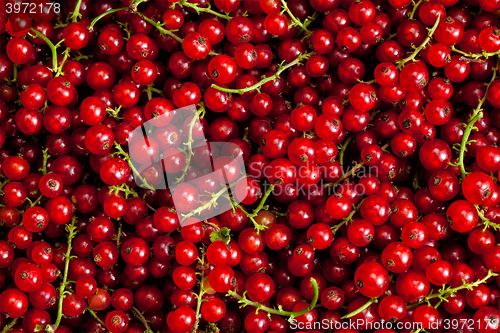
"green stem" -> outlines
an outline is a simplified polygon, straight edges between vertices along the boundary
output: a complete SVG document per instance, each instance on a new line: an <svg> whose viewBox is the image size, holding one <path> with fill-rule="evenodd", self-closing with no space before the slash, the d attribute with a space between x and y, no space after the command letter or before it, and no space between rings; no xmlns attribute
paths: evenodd
<svg viewBox="0 0 500 333"><path fill-rule="evenodd" d="M182 44L183 43L183 39L174 34L173 32L164 28L159 24L161 23L156 22L148 17L139 12L134 12L138 15L144 20L145 20L150 23L157 29L159 30L161 34L165 35L165 34L170 36Z"/></svg>
<svg viewBox="0 0 500 333"><path fill-rule="evenodd" d="M14 64L13 69L13 77L12 82L17 82L18 73L19 69L19 65L18 64Z"/></svg>
<svg viewBox="0 0 500 333"><path fill-rule="evenodd" d="M124 8L119 8L110 10L103 13L98 16L92 21L90 25L89 30L92 31L95 24L101 19L106 16L122 10L128 10L128 7L122 7Z"/></svg>
<svg viewBox="0 0 500 333"><path fill-rule="evenodd" d="M455 46L451 46L451 50L464 56L468 58L474 59L478 59L483 57L487 59L488 58L493 56L500 55L500 51L494 52L487 52L483 50L481 53L467 53L461 50L456 48Z"/></svg>
<svg viewBox="0 0 500 333"><path fill-rule="evenodd" d="M146 180L141 176L131 161L131 159L128 153L124 151L120 144L115 141L114 143L117 150L117 153L122 155L124 160L128 163L133 172L135 177L138 177L141 181L144 187L145 187L155 192L155 188L148 184Z"/></svg>
<svg viewBox="0 0 500 333"><path fill-rule="evenodd" d="M51 40L50 40L40 32L33 28L31 28L30 31L43 40L44 40L51 50L52 56L52 71L57 71L57 50Z"/></svg>
<svg viewBox="0 0 500 333"><path fill-rule="evenodd" d="M47 173L47 162L50 157L50 154L48 152L48 148L47 148L42 151L43 155L43 162L41 170L43 175L46 175Z"/></svg>
<svg viewBox="0 0 500 333"><path fill-rule="evenodd" d="M190 122L189 126L188 141L184 144L187 145L186 165L183 170L181 176L176 180L175 184L178 184L183 181L190 167L191 160L194 153L192 149L192 143L194 142L193 135L193 131L196 121L200 121L200 119L204 117L205 113L205 107L203 102L200 103L200 107L193 116Z"/></svg>
<svg viewBox="0 0 500 333"><path fill-rule="evenodd" d="M482 118L484 113L480 112L474 116L469 122L466 126L462 140L460 146L459 158L457 163L459 164L461 173L461 177L462 179L466 177L467 172L465 169L464 163L463 163L465 155L467 143L470 135L474 127L475 122Z"/></svg>
<svg viewBox="0 0 500 333"><path fill-rule="evenodd" d="M120 240L122 233L122 222L120 221L118 225L117 236L116 241L116 245L119 250L120 247Z"/></svg>
<svg viewBox="0 0 500 333"><path fill-rule="evenodd" d="M148 84L144 91L146 92L148 99L149 100L153 99L152 98L152 92L151 88L152 84L149 85Z"/></svg>
<svg viewBox="0 0 500 333"><path fill-rule="evenodd" d="M81 16L79 12L80 10L82 0L78 0L76 5L75 7L75 11L71 14L72 22L77 22L78 18Z"/></svg>
<svg viewBox="0 0 500 333"><path fill-rule="evenodd" d="M376 298L371 298L363 305L359 308L350 313L349 313L342 317L342 319L345 319L350 318L360 313L366 309L374 303L378 303L378 299Z"/></svg>
<svg viewBox="0 0 500 333"><path fill-rule="evenodd" d="M342 175L340 179L335 182L325 184L324 187L333 186L335 186L339 184L345 180L346 179L354 175L361 167L365 165L365 163L363 162L362 162L355 164L348 173ZM385 145L381 147L383 151L387 151L385 150L390 146L391 142L392 141L388 141Z"/></svg>
<svg viewBox="0 0 500 333"><path fill-rule="evenodd" d="M267 228L258 223L257 222L252 214L248 213L244 207L240 205L235 203L234 200L231 199L230 201L233 209L238 209L244 213L250 220L254 226L255 230L256 228L258 232Z"/></svg>
<svg viewBox="0 0 500 333"><path fill-rule="evenodd" d="M341 183L346 179L354 175L361 167L365 165L364 161L359 163L355 164L348 172L342 175L340 179L335 182L326 184L325 187L330 186L335 186Z"/></svg>
<svg viewBox="0 0 500 333"><path fill-rule="evenodd" d="M69 54L71 50L70 48L66 48L66 49L63 53L64 55L62 60L61 63L57 69L57 71L55 77L57 77L63 75L62 69L66 61L69 57Z"/></svg>
<svg viewBox="0 0 500 333"><path fill-rule="evenodd" d="M163 97L164 97L164 94L162 90L152 87L151 88L150 87L151 91L156 93Z"/></svg>
<svg viewBox="0 0 500 333"><path fill-rule="evenodd" d="M109 115L110 116L114 118L119 121L123 118L119 116L119 115L122 106L120 104L116 109L108 108L106 110Z"/></svg>
<svg viewBox="0 0 500 333"><path fill-rule="evenodd" d="M245 295L243 297L238 294L235 291L231 290L228 293L228 295L239 300L237 301L242 304L243 307L248 305L253 306L257 308L257 310L261 310L271 314L275 314L283 316L287 316L290 317L290 320L298 316L305 314L311 310L315 307L318 300L319 294L318 284L314 278L311 278L310 281L314 290L314 294L310 304L305 308L301 310L293 312L289 311L284 311L279 305L279 309L275 309L264 306L262 304L248 300Z"/></svg>
<svg viewBox="0 0 500 333"><path fill-rule="evenodd" d="M146 330L143 332L148 333L153 333L153 332L149 326L147 321L143 315L140 311L139 309L138 309L134 306L132 306L133 313L134 312L135 312L138 318L142 323L145 327Z"/></svg>
<svg viewBox="0 0 500 333"><path fill-rule="evenodd" d="M255 218L261 210L265 207L265 203L267 199L274 189L274 185L271 184L266 191L259 204L253 211L252 213L248 213L245 208L238 204L235 204L231 197L230 201L232 205L233 209L238 209L242 211L250 220L253 224L255 229L259 231L267 229L268 228L258 223L255 219Z"/></svg>
<svg viewBox="0 0 500 333"><path fill-rule="evenodd" d="M415 3L415 1L412 1L413 7L412 11L409 15L408 17L410 20L413 19L415 13L417 9L421 4L424 0L419 0L419 1Z"/></svg>
<svg viewBox="0 0 500 333"><path fill-rule="evenodd" d="M355 137L356 133L351 133L344 141L340 149L339 155L339 159L338 159L341 165L344 165L343 160L344 162L344 154L346 149L349 144Z"/></svg>
<svg viewBox="0 0 500 333"><path fill-rule="evenodd" d="M344 225L347 225L351 220L352 222L352 218L357 211L356 209L353 209L347 217L345 218L339 223L331 227L332 233L335 235L338 230Z"/></svg>
<svg viewBox="0 0 500 333"><path fill-rule="evenodd" d="M10 331L13 326L17 323L18 318L14 318L11 322L4 327L1 333L5 333Z"/></svg>
<svg viewBox="0 0 500 333"><path fill-rule="evenodd" d="M416 56L417 56L422 49L424 49L431 39L440 21L440 15L438 15L436 21L432 27L431 29L427 28L428 32L428 35L421 45L417 47L413 53L408 57L404 59L400 60L396 62L397 64L398 69L402 69L407 62L411 60L414 61Z"/></svg>
<svg viewBox="0 0 500 333"><path fill-rule="evenodd" d="M105 323L100 319L92 308L88 307L86 309L100 324L104 327L106 327Z"/></svg>
<svg viewBox="0 0 500 333"><path fill-rule="evenodd" d="M430 294L425 298L424 302L429 301L429 300L434 298L438 298L443 301L447 302L446 298L452 296L458 292L459 290L466 289L470 290L473 288L485 283L490 278L498 275L499 274L492 272L494 271L489 270L487 275L483 278L476 281L453 288L450 287L446 288L442 288L439 293L431 294Z"/></svg>
<svg viewBox="0 0 500 333"><path fill-rule="evenodd" d="M212 199L189 213L183 216L181 223L185 221L187 219L193 216L202 212L202 211L211 207L215 204L219 197L221 196L227 192L227 188L223 187L220 191L215 194L213 194Z"/></svg>
<svg viewBox="0 0 500 333"><path fill-rule="evenodd" d="M471 58L475 55L471 53L467 53L459 49L457 49L454 45L450 47L450 50L454 52L458 53L466 57ZM481 55L482 57L482 54Z"/></svg>
<svg viewBox="0 0 500 333"><path fill-rule="evenodd" d="M304 20L303 27L306 28L319 16L319 14L316 10L312 15L308 17ZM302 28L297 32L296 37L302 35L302 33L307 32Z"/></svg>
<svg viewBox="0 0 500 333"><path fill-rule="evenodd" d="M234 89L224 88L214 84L210 86L218 90L229 93L236 93L241 94L257 89L266 83L275 80L279 77L282 72L296 65L301 61L307 59L316 52L312 52L310 53L306 53L298 56L296 59L284 66L280 66L280 68L274 75L265 78L260 81L252 86L240 89Z"/></svg>
<svg viewBox="0 0 500 333"><path fill-rule="evenodd" d="M34 207L35 206L39 203L43 196L42 193L36 200L32 202L28 197L26 198L30 203L30 207Z"/></svg>
<svg viewBox="0 0 500 333"><path fill-rule="evenodd" d="M300 20L296 18L290 10L287 5L287 1L285 0L281 0L281 2L283 10L287 12L295 26L297 26L301 29L299 30L305 32L306 36L310 36L312 33L311 31L306 28L308 27L304 25Z"/></svg>
<svg viewBox="0 0 500 333"><path fill-rule="evenodd" d="M483 230L485 230L491 227L495 230L499 230L500 229L500 225L496 223L492 222L487 218L484 216L484 212L482 208L481 209L479 205L473 205L475 206L478 213L478 215L482 221L482 222L484 226Z"/></svg>
<svg viewBox="0 0 500 333"><path fill-rule="evenodd" d="M274 185L272 184L270 184L264 195L261 200L259 204L254 210L252 216L253 214L253 217L257 216L258 213L262 210L267 199L274 189Z"/></svg>
<svg viewBox="0 0 500 333"><path fill-rule="evenodd" d="M419 175L420 165L417 165L414 176L412 182L413 189L416 191L421 188L419 185Z"/></svg>
<svg viewBox="0 0 500 333"><path fill-rule="evenodd" d="M77 219L75 215L72 219L71 224L66 225L67 231L68 231L67 250L65 256L65 266L63 275L63 279L61 285L59 289L59 300L56 320L54 324L56 328L58 327L62 318L62 312L64 295L66 286L68 283L68 277L69 265L71 258L72 242L77 232L76 227L76 223Z"/></svg>
<svg viewBox="0 0 500 333"><path fill-rule="evenodd" d="M467 123L462 140L460 146L459 158L457 163L460 167L461 175L461 179L465 178L467 172L464 165L464 158L466 150L469 137L473 129L476 122L483 117L482 109L482 105L483 105L487 98L487 93L491 83L495 80L496 76L500 63L500 59L498 59L496 65L492 70L493 72L492 77L490 81L487 85L485 93L483 97L479 102L477 107L473 110L472 115L472 119Z"/></svg>
<svg viewBox="0 0 500 333"><path fill-rule="evenodd" d="M196 294L197 302L195 317L196 319L195 324L192 330L192 332L197 332L197 331L199 324L199 320L201 308L201 306L203 302L203 296L205 293L205 291L203 283L205 268L205 252L203 248L202 247L202 252L200 260L199 258L201 268L201 272L197 273L201 276L200 281L200 289L198 294Z"/></svg>
<svg viewBox="0 0 500 333"><path fill-rule="evenodd" d="M199 16L201 11L202 12L203 12L212 14L218 17L229 21L230 19L231 21L232 17L226 14L222 14L218 12L211 10L210 5L206 8L204 8L200 7L196 4L191 3L186 0L182 0L175 3L177 4L188 7L192 8L196 11Z"/></svg>

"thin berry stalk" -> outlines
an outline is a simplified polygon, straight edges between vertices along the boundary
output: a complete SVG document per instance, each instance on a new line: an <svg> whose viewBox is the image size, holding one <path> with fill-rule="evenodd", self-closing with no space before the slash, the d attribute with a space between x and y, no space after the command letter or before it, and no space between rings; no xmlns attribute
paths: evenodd
<svg viewBox="0 0 500 333"><path fill-rule="evenodd" d="M128 10L128 7L121 7L123 8L118 8L107 11L94 18L89 27L90 31L93 31L93 28L96 23L101 19L106 16L122 10Z"/></svg>
<svg viewBox="0 0 500 333"><path fill-rule="evenodd" d="M208 13L223 19L228 20L228 21L232 19L232 17L226 14L224 14L214 11L210 8L210 4L209 3L207 8L205 8L199 7L197 4L191 3L185 0L182 0L175 3L181 6L185 6L191 8L192 8L196 11L199 16L201 12Z"/></svg>
<svg viewBox="0 0 500 333"><path fill-rule="evenodd" d="M257 308L257 310L261 310L271 314L277 314L277 315L289 317L289 321L296 317L304 314L315 308L317 302L319 297L319 292L318 285L315 279L311 277L310 281L312 285L314 292L313 297L309 306L301 310L293 312L289 311L284 311L279 305L279 309L275 309L264 306L260 303L251 301L247 299L245 294L241 296L234 291L230 290L227 295L237 299L239 303L243 306L253 306Z"/></svg>
<svg viewBox="0 0 500 333"><path fill-rule="evenodd" d="M487 93L491 83L495 80L500 63L500 57L497 61L496 66L492 70L493 73L490 81L487 85L485 93L483 97L479 102L477 107L473 109L472 118L466 125L460 146L459 157L457 163L460 167L461 175L461 179L465 178L467 171L465 170L464 161L465 154L470 134L474 128L474 124L483 117L483 112L482 106L487 98Z"/></svg>
<svg viewBox="0 0 500 333"><path fill-rule="evenodd" d="M200 121L200 119L204 117L205 113L205 107L203 102L200 104L200 108L196 112L193 117L189 125L189 129L188 140L185 144L187 146L186 165L183 170L181 176L177 179L175 183L177 184L181 183L184 179L190 167L191 160L194 154L192 147L194 141L193 136L193 131L196 121Z"/></svg>
<svg viewBox="0 0 500 333"><path fill-rule="evenodd" d="M32 33L43 40L44 40L51 50L52 56L52 67L51 71L56 72L58 68L57 63L57 49L55 45L44 35L35 29L31 27L30 32Z"/></svg>
<svg viewBox="0 0 500 333"><path fill-rule="evenodd" d="M144 20L148 22L154 26L161 34L170 36L182 44L183 43L183 39L174 34L173 32L164 28L159 24L161 23L156 22L148 17L139 12L134 12L138 15Z"/></svg>
<svg viewBox="0 0 500 333"><path fill-rule="evenodd" d="M425 48L432 38L433 35L439 24L440 20L440 15L438 15L436 21L432 27L429 29L428 27L428 35L421 45L417 47L413 53L408 57L399 61L397 61L397 65L398 69L402 69L407 62L411 61L415 61L416 56L418 55L421 50Z"/></svg>
<svg viewBox="0 0 500 333"><path fill-rule="evenodd" d="M235 93L242 94L257 89L263 85L268 82L273 81L280 77L280 74L284 71L296 65L302 61L307 59L311 56L315 54L315 52L309 52L311 53L306 53L298 56L296 59L289 63L284 66L280 66L280 68L274 75L265 78L260 81L252 86L240 89L234 89L224 88L219 86L215 84L212 84L211 87L220 91L231 93Z"/></svg>
<svg viewBox="0 0 500 333"><path fill-rule="evenodd" d="M68 232L67 249L65 256L65 266L63 275L63 279L61 285L59 289L59 297L57 315L56 320L54 324L56 328L58 327L62 318L62 314L63 302L65 295L65 289L68 283L68 279L69 265L71 258L72 242L77 232L76 226L77 219L75 215L72 219L71 224L67 224L66 227Z"/></svg>
<svg viewBox="0 0 500 333"><path fill-rule="evenodd" d="M342 319L345 319L350 318L360 313L366 309L374 303L378 303L378 299L376 298L371 298L363 305L359 308L349 313L342 317Z"/></svg>

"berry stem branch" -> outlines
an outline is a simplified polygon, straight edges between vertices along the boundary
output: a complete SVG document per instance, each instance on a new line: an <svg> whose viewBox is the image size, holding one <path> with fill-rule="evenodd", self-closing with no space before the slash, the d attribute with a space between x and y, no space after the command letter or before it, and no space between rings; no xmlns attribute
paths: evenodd
<svg viewBox="0 0 500 333"><path fill-rule="evenodd" d="M500 54L500 51L494 52L487 52L483 50L481 53L467 53L461 50L456 48L457 47L451 45L450 50L462 55L468 59L464 60L471 61L476 60L483 57L487 59L487 58L495 56Z"/></svg>
<svg viewBox="0 0 500 333"><path fill-rule="evenodd" d="M238 303L244 304L241 307L249 306L253 306L257 308L257 310L261 310L271 314L275 314L290 317L289 321L290 320L296 317L304 314L308 312L314 308L318 300L319 294L319 290L317 282L314 278L310 278L314 293L313 297L309 306L301 310L293 312L289 311L284 311L279 305L277 310L275 309L264 306L260 303L251 301L247 299L245 293L241 296L234 291L230 290L227 295L232 297L238 299Z"/></svg>
<svg viewBox="0 0 500 333"><path fill-rule="evenodd" d="M90 25L89 30L92 31L95 24L101 19L106 16L122 10L126 10L129 8L127 7L121 7L123 8L118 8L107 11L94 18Z"/></svg>
<svg viewBox="0 0 500 333"><path fill-rule="evenodd" d="M374 303L378 303L378 299L376 298L371 298L363 305L359 308L349 313L342 317L342 319L345 319L350 318L360 313L366 309Z"/></svg>
<svg viewBox="0 0 500 333"><path fill-rule="evenodd" d="M181 223L192 216L193 216L202 212L202 211L211 207L215 204L219 197L226 193L227 189L226 187L223 187L220 191L212 195L212 199L207 202L206 203L187 214L183 216Z"/></svg>
<svg viewBox="0 0 500 333"><path fill-rule="evenodd" d="M181 176L176 180L175 184L178 184L183 181L190 167L191 160L194 153L192 149L192 143L194 142L193 135L193 131L195 124L196 126L196 121L200 121L200 119L204 117L205 113L205 107L203 101L198 109L195 113L192 118L189 125L189 129L188 140L185 144L187 146L186 165L183 170Z"/></svg>
<svg viewBox="0 0 500 333"><path fill-rule="evenodd" d="M42 151L43 155L43 159L41 171L43 176L47 174L47 164L48 160L51 156L48 152L48 148L47 148Z"/></svg>
<svg viewBox="0 0 500 333"><path fill-rule="evenodd" d="M120 144L115 141L114 144L118 154L122 155L124 160L128 163L133 172L135 177L138 177L141 181L143 185L143 186L155 192L155 188L148 184L146 180L141 176L131 161L130 155L126 152L123 149Z"/></svg>
<svg viewBox="0 0 500 333"><path fill-rule="evenodd" d="M138 310L135 306L131 306L133 311L141 322L145 327L146 331L145 329L144 333L153 333L153 332L149 326L147 321L139 309Z"/></svg>
<svg viewBox="0 0 500 333"><path fill-rule="evenodd" d="M280 66L274 75L265 78L260 81L252 86L240 89L234 89L224 88L219 86L215 84L212 84L211 87L220 91L231 93L235 93L242 94L259 88L266 83L275 80L279 77L282 72L296 65L301 61L307 59L316 52L309 52L311 53L300 54L296 59L284 66Z"/></svg>
<svg viewBox="0 0 500 333"><path fill-rule="evenodd" d="M500 229L500 225L496 223L491 222L489 219L484 216L484 212L482 208L478 205L473 205L475 206L479 216L484 226L484 230L489 229L487 228L491 227L495 230L499 230Z"/></svg>
<svg viewBox="0 0 500 333"><path fill-rule="evenodd" d="M56 71L55 77L57 77L63 75L62 69L66 61L69 57L69 52L70 54L71 49L67 47L65 51L63 53L64 55L62 60L58 68L57 69L57 73Z"/></svg>
<svg viewBox="0 0 500 333"><path fill-rule="evenodd" d="M264 205L267 199L274 189L274 185L272 184L270 184L261 200L259 204L254 210L252 216L255 217L264 207Z"/></svg>
<svg viewBox="0 0 500 333"><path fill-rule="evenodd" d="M139 12L136 11L135 13L141 17L144 20L148 22L154 26L161 34L170 36L182 44L183 43L183 39L174 34L173 32L162 27L160 23L153 20Z"/></svg>
<svg viewBox="0 0 500 333"><path fill-rule="evenodd" d="M82 0L78 0L76 4L75 9L71 16L72 22L77 22L78 18L80 18L81 17L80 10Z"/></svg>
<svg viewBox="0 0 500 333"><path fill-rule="evenodd" d="M460 168L461 174L461 179L465 178L467 172L464 165L464 158L466 149L470 134L474 128L474 124L483 117L482 106L487 98L487 93L491 83L495 80L497 71L498 71L500 63L500 57L497 61L496 66L492 70L493 73L490 81L487 85L484 96L479 101L477 107L473 109L472 116L471 120L467 123L465 128L460 147L459 157L457 163Z"/></svg>
<svg viewBox="0 0 500 333"><path fill-rule="evenodd" d="M253 211L251 214L246 211L241 205L237 204L236 205L230 197L230 201L232 205L233 209L237 208L243 212L252 222L254 226L254 228L258 230L258 231L267 229L264 226L256 222L255 218L258 214L264 207L265 203L267 199L274 189L274 185L270 184L259 204Z"/></svg>
<svg viewBox="0 0 500 333"><path fill-rule="evenodd" d="M439 293L430 294L425 298L424 302L435 298L439 298L442 301L448 302L447 298L456 294L459 290L466 289L470 290L474 287L476 287L482 284L486 283L486 281L492 277L499 275L490 270L489 270L487 274L484 278L478 280L470 283L466 283L460 286L453 288L450 287L446 288L441 288Z"/></svg>
<svg viewBox="0 0 500 333"><path fill-rule="evenodd" d="M418 7L422 4L423 1L424 3L424 0L420 0L417 2L416 2L413 0L412 3L413 4L413 8L408 17L408 19L412 20L414 16Z"/></svg>
<svg viewBox="0 0 500 333"><path fill-rule="evenodd" d="M198 259L201 267L201 272L197 273L201 276L200 281L200 289L198 294L194 294L197 299L197 303L195 317L195 323L192 332L197 332L199 325L201 306L203 302L203 296L205 293L204 283L205 267L205 252L204 248L201 248L201 257Z"/></svg>
<svg viewBox="0 0 500 333"><path fill-rule="evenodd" d="M5 333L10 331L13 326L17 323L18 318L14 318L11 322L4 327L1 333Z"/></svg>
<svg viewBox="0 0 500 333"><path fill-rule="evenodd" d="M303 27L306 28L319 16L319 14L316 10L312 15L306 18L303 23ZM301 26L301 29L297 32L296 37L300 36L302 33L306 32ZM309 36L308 34L307 36Z"/></svg>
<svg viewBox="0 0 500 333"><path fill-rule="evenodd" d="M31 27L30 31L38 37L45 41L51 50L52 56L52 70L53 72L57 71L57 51L56 46L52 43L53 42L44 35L35 29Z"/></svg>
<svg viewBox="0 0 500 333"><path fill-rule="evenodd" d="M65 256L65 264L62 283L59 289L59 295L57 315L55 323L55 327L58 327L62 318L62 314L63 302L65 295L65 289L68 283L68 277L69 265L71 258L72 242L77 232L76 226L77 219L75 215L72 219L71 224L67 224L66 228L68 232L67 249Z"/></svg>
<svg viewBox="0 0 500 333"><path fill-rule="evenodd" d="M106 327L105 323L99 318L93 309L91 309L88 305L86 309L103 327Z"/></svg>
<svg viewBox="0 0 500 333"><path fill-rule="evenodd" d="M281 0L283 11L287 12L295 26L297 26L301 29L299 30L305 32L306 36L310 36L312 33L311 31L306 28L308 27L304 25L300 20L295 17L288 7L287 2L286 0Z"/></svg>
<svg viewBox="0 0 500 333"><path fill-rule="evenodd" d="M201 11L202 12L203 12L215 15L216 16L223 19L228 20L228 21L232 19L232 17L226 14L223 14L212 10L210 4L211 3L208 3L208 7L206 8L199 7L197 4L188 2L187 0L182 0L175 3L177 5L189 7L194 9L199 16Z"/></svg>
<svg viewBox="0 0 500 333"><path fill-rule="evenodd" d="M358 210L353 209L347 217L345 218L339 223L331 227L332 233L335 235L338 230L344 225L347 225L352 219L352 218L357 211Z"/></svg>
<svg viewBox="0 0 500 333"><path fill-rule="evenodd" d="M398 69L402 69L406 63L410 61L414 61L416 56L418 55L421 50L425 48L432 38L433 35L439 24L440 20L440 15L438 14L436 21L432 27L429 29L428 27L428 35L425 40L424 40L420 46L416 47L415 51L408 57L404 59L400 60L396 62L397 64Z"/></svg>
<svg viewBox="0 0 500 333"><path fill-rule="evenodd" d="M365 165L364 161L359 163L355 164L350 170L350 171L342 175L340 179L335 182L329 183L324 185L324 187L332 186L336 186L342 182L346 179L354 175L361 167ZM384 152L391 144L390 141L385 144L385 145L381 147Z"/></svg>
<svg viewBox="0 0 500 333"><path fill-rule="evenodd" d="M343 163L344 158L344 154L347 147L350 143L355 137L356 133L351 133L345 140L339 150L339 159L338 159L341 165L345 165Z"/></svg>

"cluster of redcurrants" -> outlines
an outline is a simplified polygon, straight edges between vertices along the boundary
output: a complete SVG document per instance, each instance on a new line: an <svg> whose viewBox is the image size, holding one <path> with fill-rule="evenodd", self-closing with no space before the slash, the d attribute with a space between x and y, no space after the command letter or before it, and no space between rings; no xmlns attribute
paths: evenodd
<svg viewBox="0 0 500 333"><path fill-rule="evenodd" d="M213 0L94 0L34 1L8 0L0 2L0 326L2 333L68 332L161 333L216 332L228 333L299 332L316 333L334 329L337 333L376 332L498 332L500 327L500 193L497 176L500 169L500 19L500 0Z"/></svg>

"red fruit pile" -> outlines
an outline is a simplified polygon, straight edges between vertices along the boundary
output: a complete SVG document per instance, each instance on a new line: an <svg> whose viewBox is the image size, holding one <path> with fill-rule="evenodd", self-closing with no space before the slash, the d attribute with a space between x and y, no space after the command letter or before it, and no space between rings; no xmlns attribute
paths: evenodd
<svg viewBox="0 0 500 333"><path fill-rule="evenodd" d="M500 167L500 0L144 0L1 0L0 7L0 333L138 332L183 333L196 332L247 333L464 332L491 333L500 332L500 188L498 184Z"/></svg>

